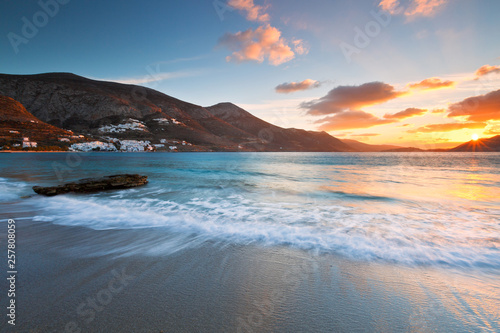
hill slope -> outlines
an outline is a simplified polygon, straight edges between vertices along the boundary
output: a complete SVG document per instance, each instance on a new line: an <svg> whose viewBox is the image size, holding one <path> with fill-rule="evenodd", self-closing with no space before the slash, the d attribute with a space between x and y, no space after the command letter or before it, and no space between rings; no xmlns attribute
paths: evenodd
<svg viewBox="0 0 500 333"><path fill-rule="evenodd" d="M354 149L340 140L324 132L318 132L292 128L286 129L273 125L261 119L254 116L243 109L231 103L219 103L206 109L216 117L247 133L259 139L258 141L264 142L269 146L273 147L273 150L277 150L281 147L286 147L292 144L298 151L354 151Z"/></svg>
<svg viewBox="0 0 500 333"><path fill-rule="evenodd" d="M288 151L347 151L354 150L339 140L323 132L313 132L295 129L284 129L270 124L229 103L218 104L208 108L185 102L151 89L138 86L93 80L67 73L49 73L34 75L12 75L0 74L0 93L20 101L29 112L41 120L55 126L98 137L111 136L121 139L144 139L158 142L162 139L174 139L183 140L215 150Z"/></svg>
<svg viewBox="0 0 500 333"><path fill-rule="evenodd" d="M39 145L49 146L50 145L58 145L58 137L71 135L72 133L46 123L40 120L27 111L25 107L19 102L9 97L0 95L0 146L7 145L20 144L23 137L28 137L33 141L37 141Z"/></svg>
<svg viewBox="0 0 500 333"><path fill-rule="evenodd" d="M389 145L375 145L363 143L356 140L348 139L342 139L341 141L345 143L356 150L356 151L363 152L379 152L393 149L397 149L402 148L401 146Z"/></svg>
<svg viewBox="0 0 500 333"><path fill-rule="evenodd" d="M453 152L500 152L500 135L489 138L479 139L475 141L471 141L467 142L449 150Z"/></svg>

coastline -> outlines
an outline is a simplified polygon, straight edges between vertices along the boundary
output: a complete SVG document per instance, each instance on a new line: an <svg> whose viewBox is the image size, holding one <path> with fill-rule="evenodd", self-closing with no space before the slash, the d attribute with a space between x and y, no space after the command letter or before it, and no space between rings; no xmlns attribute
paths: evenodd
<svg viewBox="0 0 500 333"><path fill-rule="evenodd" d="M192 331L247 332L334 331L471 331L480 328L492 332L499 327L494 318L499 314L494 305L500 295L494 277L483 277L481 282L471 274L426 267L405 267L385 263L352 261L335 255L321 255L286 247L230 244L221 242L183 244L161 229L111 230L98 231L82 227L68 227L32 221L18 217L19 230L18 303L17 331L33 330L47 332L103 331L166 332Z"/></svg>
<svg viewBox="0 0 500 333"><path fill-rule="evenodd" d="M4 313L0 322L4 331L37 332L159 332L204 331L225 332L358 331L369 332L416 331L457 332L474 331L495 332L500 330L500 289L498 252L491 234L498 230L498 187L490 185L498 182L498 156L464 154L445 162L443 158L423 158L425 154L267 154L173 154L140 155L124 154L82 154L82 160L76 155L3 155L0 182L0 244L7 244L7 219L16 220L16 316L16 327L9 331ZM146 186L131 190L90 195L66 195L49 198L32 195L32 184L51 185L57 182L113 173L129 173L135 170L148 175L152 181ZM471 184L469 175L478 175L476 165L480 165L484 176ZM5 269L0 284L1 291L8 287ZM421 193L431 179L434 193ZM460 198L461 193L475 193L473 198ZM0 307L8 307L5 297L0 299Z"/></svg>

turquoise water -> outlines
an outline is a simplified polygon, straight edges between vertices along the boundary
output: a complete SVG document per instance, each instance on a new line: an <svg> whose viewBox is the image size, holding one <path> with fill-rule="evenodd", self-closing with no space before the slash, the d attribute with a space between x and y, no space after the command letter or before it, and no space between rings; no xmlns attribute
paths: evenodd
<svg viewBox="0 0 500 333"><path fill-rule="evenodd" d="M193 246L206 242L287 246L317 253L333 253L353 260L390 262L399 265L431 265L464 269L474 268L498 272L500 267L500 154L496 153L184 153L159 153L149 154L105 153L76 154L56 153L20 154L0 154L0 218L28 219L34 222L83 227L97 230L150 228L169 236L162 242L146 245L120 245L125 252L161 255L178 247ZM119 173L138 173L148 175L150 184L140 188L87 195L71 194L48 198L39 196L22 197L33 194L31 187L35 185L54 185L82 178Z"/></svg>

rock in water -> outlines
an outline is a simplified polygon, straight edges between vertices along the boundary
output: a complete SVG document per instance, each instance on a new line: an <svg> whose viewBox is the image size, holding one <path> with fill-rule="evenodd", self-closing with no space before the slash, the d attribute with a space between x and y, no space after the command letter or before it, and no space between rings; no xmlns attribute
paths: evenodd
<svg viewBox="0 0 500 333"><path fill-rule="evenodd" d="M48 196L52 196L71 192L82 193L88 193L108 190L117 189L125 189L144 185L148 183L147 176L143 176L136 174L121 174L119 175L114 175L97 178L92 178L82 179L76 182L69 183L62 185L50 187L34 186L33 189L37 194Z"/></svg>

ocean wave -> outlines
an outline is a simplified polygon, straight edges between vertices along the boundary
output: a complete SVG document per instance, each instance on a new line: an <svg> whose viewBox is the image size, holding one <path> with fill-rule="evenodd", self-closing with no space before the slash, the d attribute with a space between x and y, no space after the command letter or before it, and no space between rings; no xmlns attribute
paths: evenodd
<svg viewBox="0 0 500 333"><path fill-rule="evenodd" d="M466 268L487 268L500 269L500 244L496 235L500 234L499 216L493 212L456 206L452 207L429 203L408 203L403 211L399 206L392 211L365 212L357 207L338 205L325 201L304 200L300 202L284 202L257 200L239 194L223 197L193 197L183 202L158 198L111 198L67 195L50 198L37 198L37 215L34 220L70 226L82 226L98 230L117 229L160 228L172 233L195 235L197 239L220 240L241 244L258 243L265 245L276 245L289 246L321 253L334 253L360 260L379 260L410 265L441 265Z"/></svg>
<svg viewBox="0 0 500 333"><path fill-rule="evenodd" d="M22 196L28 194L29 187L27 183L16 181L9 180L5 178L0 178L0 202L4 203L14 201L18 199Z"/></svg>

